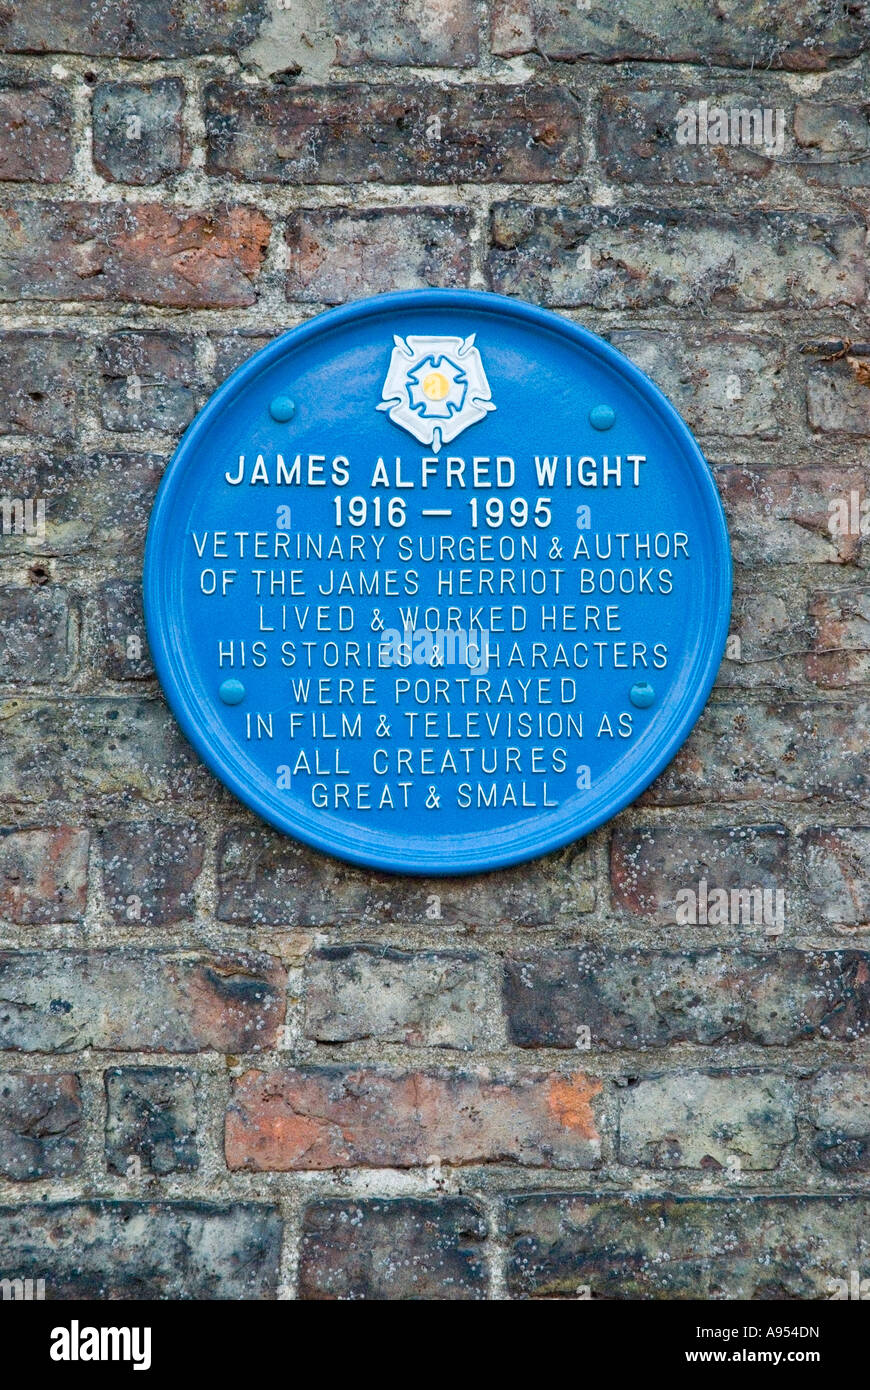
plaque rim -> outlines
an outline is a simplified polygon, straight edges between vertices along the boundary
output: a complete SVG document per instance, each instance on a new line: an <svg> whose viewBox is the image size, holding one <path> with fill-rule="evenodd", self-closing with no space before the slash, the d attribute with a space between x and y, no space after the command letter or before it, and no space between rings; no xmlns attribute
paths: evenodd
<svg viewBox="0 0 870 1390"><path fill-rule="evenodd" d="M284 834L330 856L372 870L414 877L454 877L491 872L538 859L577 843L634 803L674 758L691 733L707 703L722 659L730 625L733 569L729 535L721 498L709 465L687 423L658 386L626 356L600 336L556 311L484 290L431 288L383 293L326 310L285 331L234 369L206 401L182 436L162 476L149 519L142 582L146 632L155 673L171 713L189 744L224 787L261 819ZM573 815L558 832L532 842L534 819L525 827L521 842L506 850L462 854L456 833L448 832L443 854L451 863L410 865L401 855L365 852L366 831L347 826L342 839L294 823L292 815L282 815L227 762L202 731L201 702L191 690L178 649L179 625L162 601L162 560L173 499L200 438L239 391L290 348L364 318L425 308L493 311L562 337L601 359L630 382L653 410L663 415L696 469L709 525L717 541L711 562L712 586L722 599L712 617L713 629L706 660L680 718L628 790L603 809L587 816ZM506 839L504 826L492 833Z"/></svg>

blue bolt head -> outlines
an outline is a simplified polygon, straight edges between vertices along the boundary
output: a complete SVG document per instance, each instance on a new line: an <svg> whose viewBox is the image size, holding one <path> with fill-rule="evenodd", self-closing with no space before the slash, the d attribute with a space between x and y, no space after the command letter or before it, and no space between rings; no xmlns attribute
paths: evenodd
<svg viewBox="0 0 870 1390"><path fill-rule="evenodd" d="M218 694L222 702L228 705L237 705L243 700L246 692L243 683L237 679L230 678L223 681L219 688Z"/></svg>
<svg viewBox="0 0 870 1390"><path fill-rule="evenodd" d="M290 420L295 414L295 404L292 399L287 396L281 395L275 397L271 402L269 408L270 414L274 420L284 423Z"/></svg>
<svg viewBox="0 0 870 1390"><path fill-rule="evenodd" d="M605 404L600 404L593 407L589 414L589 421L593 428L597 430L604 431L609 429L613 426L616 417L614 409L610 406Z"/></svg>
<svg viewBox="0 0 870 1390"><path fill-rule="evenodd" d="M629 692L629 698L634 706L644 709L649 707L653 704L655 697L655 693L653 687L646 681L634 683Z"/></svg>

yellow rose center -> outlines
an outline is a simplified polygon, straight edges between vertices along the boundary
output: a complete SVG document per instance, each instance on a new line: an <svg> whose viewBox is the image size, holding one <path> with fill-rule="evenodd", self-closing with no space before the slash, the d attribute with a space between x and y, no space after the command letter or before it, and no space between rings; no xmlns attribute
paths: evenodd
<svg viewBox="0 0 870 1390"><path fill-rule="evenodd" d="M430 401L442 401L447 395L450 388L448 380L443 373L436 371L431 371L425 377L422 384L423 393Z"/></svg>

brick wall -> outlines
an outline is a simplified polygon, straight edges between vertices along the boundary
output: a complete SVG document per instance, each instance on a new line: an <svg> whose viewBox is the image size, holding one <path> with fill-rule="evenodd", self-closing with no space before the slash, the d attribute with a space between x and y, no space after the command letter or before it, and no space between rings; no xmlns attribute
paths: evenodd
<svg viewBox="0 0 870 1390"><path fill-rule="evenodd" d="M607 6L519 0L363 5L357 0L117 0L11 0L0 9L0 497L45 500L46 536L0 535L0 1276L46 1277L48 1296L491 1298L825 1296L829 1279L870 1274L870 882L867 796L870 659L867 492L870 380L866 237L870 182L866 5L749 0L728 8L623 0ZM700 437L728 511L737 574L732 643L709 706L685 748L640 801L587 841L531 865L475 879L426 882L369 873L330 860L264 828L200 767L165 708L145 648L139 592L144 531L161 472L185 426L227 372L278 332L329 305L369 293L432 284L491 288L553 307L612 341L658 381ZM782 112L783 147L679 144L677 112L700 102ZM745 921L686 921L677 894L700 885L785 892L783 931ZM831 529L839 498L853 522Z"/></svg>

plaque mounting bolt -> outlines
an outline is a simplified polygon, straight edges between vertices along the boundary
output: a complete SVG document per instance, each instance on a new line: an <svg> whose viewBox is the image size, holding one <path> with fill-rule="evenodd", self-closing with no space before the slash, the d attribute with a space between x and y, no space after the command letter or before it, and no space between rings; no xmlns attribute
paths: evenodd
<svg viewBox="0 0 870 1390"><path fill-rule="evenodd" d="M286 395L279 395L272 400L269 407L270 414L274 420L284 423L288 421L294 416L296 407L294 401Z"/></svg>
<svg viewBox="0 0 870 1390"><path fill-rule="evenodd" d="M589 414L589 421L593 428L600 431L604 431L610 429L615 422L616 417L614 409L610 406L605 404L600 404L593 407Z"/></svg>
<svg viewBox="0 0 870 1390"><path fill-rule="evenodd" d="M629 697L631 701L636 707L644 709L649 707L653 704L655 697L655 693L653 688L649 682L644 681L635 683L631 688L629 693Z"/></svg>
<svg viewBox="0 0 870 1390"><path fill-rule="evenodd" d="M230 705L237 705L243 700L246 692L243 683L237 679L233 678L229 678L222 682L219 688L218 694L223 703Z"/></svg>

